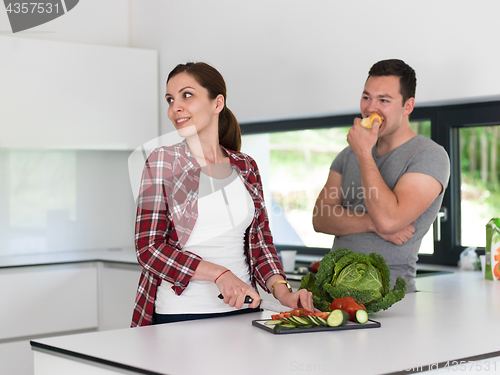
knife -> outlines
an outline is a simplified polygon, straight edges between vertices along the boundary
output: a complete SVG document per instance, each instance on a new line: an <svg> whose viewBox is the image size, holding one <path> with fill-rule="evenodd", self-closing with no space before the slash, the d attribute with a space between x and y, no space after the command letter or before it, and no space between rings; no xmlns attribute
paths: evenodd
<svg viewBox="0 0 500 375"><path fill-rule="evenodd" d="M262 299L258 307L265 310L269 310L277 313L284 312L292 310L292 308L282 305L282 304L269 301ZM253 302L253 298L249 296L246 296L245 299L244 303L246 304L250 304ZM222 294L219 294L217 298L222 299L224 298Z"/></svg>

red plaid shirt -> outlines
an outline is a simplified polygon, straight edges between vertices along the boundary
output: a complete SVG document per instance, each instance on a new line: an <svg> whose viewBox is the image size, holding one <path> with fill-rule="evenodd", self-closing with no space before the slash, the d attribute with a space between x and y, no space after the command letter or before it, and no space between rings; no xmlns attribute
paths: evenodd
<svg viewBox="0 0 500 375"><path fill-rule="evenodd" d="M157 287L163 279L173 284L172 288L178 296L185 290L199 263L202 259L197 255L188 251L183 251L183 247L190 235L198 216L197 208L199 179L201 169L184 141L171 147L162 147L155 149L147 159L144 170L137 204L136 229L135 241L138 261L144 267L139 282L132 320L132 327L152 324ZM255 208L254 219L245 234L245 251L250 273L252 285L256 288L256 283L269 292L264 282L275 273L285 276L278 259L271 234L264 201L261 179L256 163L252 158L242 153L232 151L224 148L231 162L242 179L254 202Z"/></svg>

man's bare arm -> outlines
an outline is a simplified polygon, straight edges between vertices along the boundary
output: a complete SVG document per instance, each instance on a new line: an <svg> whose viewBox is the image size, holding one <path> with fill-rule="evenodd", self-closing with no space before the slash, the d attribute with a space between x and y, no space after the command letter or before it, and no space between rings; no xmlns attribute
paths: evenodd
<svg viewBox="0 0 500 375"><path fill-rule="evenodd" d="M374 232L382 238L395 244L400 245L408 241L412 237L415 230L411 224L397 232L388 234L377 232L370 216L366 212L350 210L342 206L342 194L341 190L342 182L342 177L338 172L330 171L328 179L324 187L320 193L316 202L313 214L313 225L316 232L318 232L340 236L363 233Z"/></svg>
<svg viewBox="0 0 500 375"><path fill-rule="evenodd" d="M387 234L398 232L412 223L428 208L441 192L443 187L434 177L421 173L406 173L399 180L393 190L389 188L383 179L370 151L375 143L378 124L373 127L370 132L360 126L356 120L354 126L350 129L347 139L356 155L360 167L361 185L365 192L370 192L364 196L365 205L377 232Z"/></svg>
<svg viewBox="0 0 500 375"><path fill-rule="evenodd" d="M342 175L334 171L330 171L327 181L316 201L313 213L313 226L315 231L340 236L369 232L373 232L375 228L370 217L364 211L355 211L351 209L342 207Z"/></svg>

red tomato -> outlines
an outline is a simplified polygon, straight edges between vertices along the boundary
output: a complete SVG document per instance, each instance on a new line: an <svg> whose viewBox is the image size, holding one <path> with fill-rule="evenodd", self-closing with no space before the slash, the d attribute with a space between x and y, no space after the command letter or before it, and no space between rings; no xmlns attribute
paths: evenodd
<svg viewBox="0 0 500 375"><path fill-rule="evenodd" d="M320 317L326 320L330 314L329 312L316 312L311 314L312 315L316 317Z"/></svg>
<svg viewBox="0 0 500 375"><path fill-rule="evenodd" d="M321 262L317 261L314 261L316 262L312 262L309 268L312 273L316 273L318 272L319 264Z"/></svg>
<svg viewBox="0 0 500 375"><path fill-rule="evenodd" d="M293 315L298 317L302 316L306 316L309 315L310 312L307 310L303 308L295 308L292 312Z"/></svg>
<svg viewBox="0 0 500 375"><path fill-rule="evenodd" d="M350 297L344 297L335 300L332 302L331 307L332 311L336 309L340 309L345 311L350 314L350 318L353 322L355 319L355 314L358 310L363 309L361 310L366 310L365 306L361 303L357 302L354 298Z"/></svg>
<svg viewBox="0 0 500 375"><path fill-rule="evenodd" d="M351 297L341 297L343 298L338 298L333 301L331 305L331 309L332 311L336 309L342 309L342 307L345 302L345 301L352 300L354 301L355 300Z"/></svg>

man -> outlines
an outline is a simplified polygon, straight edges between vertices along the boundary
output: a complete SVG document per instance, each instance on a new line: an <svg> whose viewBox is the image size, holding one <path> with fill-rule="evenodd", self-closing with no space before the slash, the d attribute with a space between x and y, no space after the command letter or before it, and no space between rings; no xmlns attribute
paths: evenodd
<svg viewBox="0 0 500 375"><path fill-rule="evenodd" d="M361 115L365 117L377 112L382 118L382 123L375 119L371 129L366 129L360 125L361 119L356 118L347 136L348 146L334 160L326 183L316 202L313 218L313 224L316 231L335 235L333 249L345 247L353 251L368 254L375 251L385 257L391 271L391 280L393 285L397 277L403 277L407 283L407 293L416 291L414 279L421 241L438 213L449 178L449 158L444 148L427 138L416 134L410 127L409 118L415 103L416 78L414 70L401 60L382 60L373 65L369 72L360 103Z"/></svg>

